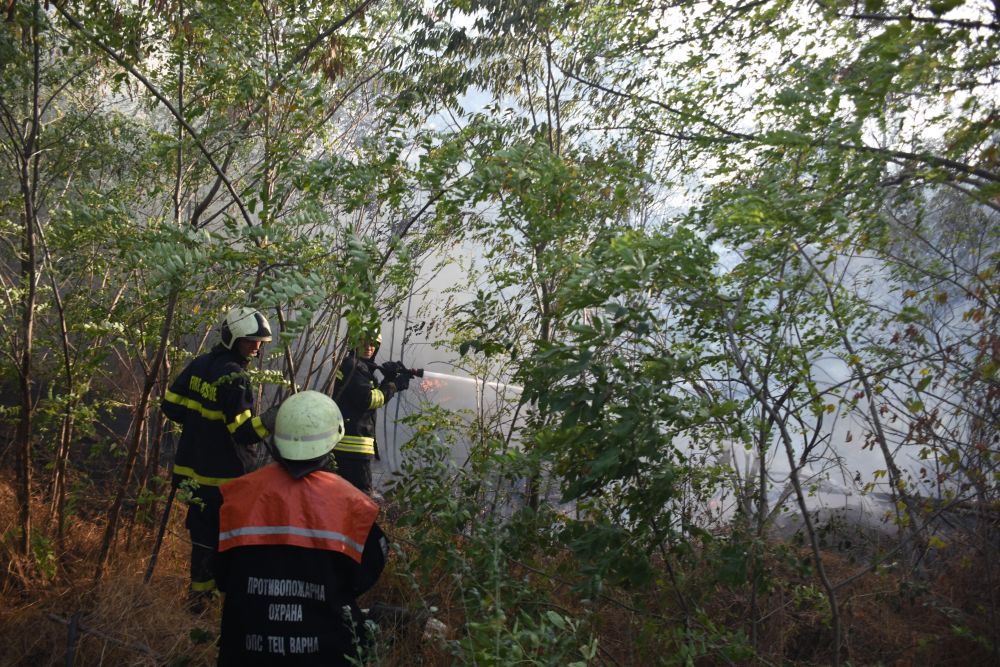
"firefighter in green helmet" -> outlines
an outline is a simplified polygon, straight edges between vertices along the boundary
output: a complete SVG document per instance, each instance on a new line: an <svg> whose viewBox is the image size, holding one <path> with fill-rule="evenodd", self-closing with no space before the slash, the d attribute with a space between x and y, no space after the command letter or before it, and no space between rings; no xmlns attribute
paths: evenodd
<svg viewBox="0 0 1000 667"><path fill-rule="evenodd" d="M375 584L384 567L389 545L375 521L380 509L368 496L337 475L323 470L331 453L345 432L340 411L329 396L309 389L285 399L277 414L272 452L277 462L221 486L223 501L220 519L218 582L225 595L221 623L219 665L358 665L358 641L365 636L362 613L355 599Z"/></svg>

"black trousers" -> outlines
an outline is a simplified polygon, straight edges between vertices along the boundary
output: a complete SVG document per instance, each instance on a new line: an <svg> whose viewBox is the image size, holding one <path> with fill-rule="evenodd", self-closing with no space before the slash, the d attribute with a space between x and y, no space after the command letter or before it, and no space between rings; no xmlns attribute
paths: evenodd
<svg viewBox="0 0 1000 667"><path fill-rule="evenodd" d="M219 514L222 502L221 492L215 487L202 486L192 493L193 500L189 505L185 525L189 532L191 543L191 554L190 571L192 592L210 592L216 589L215 576L215 562L219 538Z"/></svg>
<svg viewBox="0 0 1000 667"><path fill-rule="evenodd" d="M337 468L336 473L367 494L372 495L373 490L372 461L373 457L361 454L345 453L334 451Z"/></svg>

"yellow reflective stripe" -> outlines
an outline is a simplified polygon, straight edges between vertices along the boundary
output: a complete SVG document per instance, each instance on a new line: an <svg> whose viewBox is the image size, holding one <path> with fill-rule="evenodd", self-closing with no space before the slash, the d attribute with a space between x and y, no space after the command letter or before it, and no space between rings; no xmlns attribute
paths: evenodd
<svg viewBox="0 0 1000 667"><path fill-rule="evenodd" d="M371 397L369 409L373 409L381 407L385 404L385 396L383 392L378 389L372 389L371 393Z"/></svg>
<svg viewBox="0 0 1000 667"><path fill-rule="evenodd" d="M194 592L208 592L216 590L217 586L215 580L213 579L206 581L191 581L191 590Z"/></svg>
<svg viewBox="0 0 1000 667"><path fill-rule="evenodd" d="M340 442L345 443L369 445L374 445L374 438L370 437L350 435L344 435Z"/></svg>
<svg viewBox="0 0 1000 667"><path fill-rule="evenodd" d="M342 371L341 370L337 370L335 376L336 380L342 380L344 379L344 375Z"/></svg>
<svg viewBox="0 0 1000 667"><path fill-rule="evenodd" d="M174 403L199 413L203 417L210 420L224 421L224 416L221 410L211 410L205 407L196 400L182 396L171 391L167 390L164 395L164 400Z"/></svg>
<svg viewBox="0 0 1000 667"><path fill-rule="evenodd" d="M173 473L193 479L202 485L209 486L218 486L236 478L230 477L224 478L203 476L195 472L192 468L185 466L181 466L175 465L173 469Z"/></svg>
<svg viewBox="0 0 1000 667"><path fill-rule="evenodd" d="M164 400L183 406L187 405L186 404L187 400L181 396L170 390L167 390L164 395Z"/></svg>
<svg viewBox="0 0 1000 667"><path fill-rule="evenodd" d="M266 427L263 424L259 416L254 416L251 422L252 427L259 437L263 439L268 437L270 433Z"/></svg>
<svg viewBox="0 0 1000 667"><path fill-rule="evenodd" d="M248 409L236 416L233 422L226 426L230 433L234 433L244 422L251 418L252 415L250 410Z"/></svg>
<svg viewBox="0 0 1000 667"><path fill-rule="evenodd" d="M345 435L335 446L334 449L336 451L374 455L375 451L374 443L374 439L369 437Z"/></svg>

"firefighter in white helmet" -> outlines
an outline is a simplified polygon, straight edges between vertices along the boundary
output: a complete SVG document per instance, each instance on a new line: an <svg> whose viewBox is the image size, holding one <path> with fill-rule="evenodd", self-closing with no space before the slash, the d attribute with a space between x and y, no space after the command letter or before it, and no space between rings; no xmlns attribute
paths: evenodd
<svg viewBox="0 0 1000 667"><path fill-rule="evenodd" d="M224 596L218 665L358 665L357 641L364 636L363 617L355 599L375 584L385 564L387 541L375 522L379 507L366 495L338 475L323 470L334 447L345 434L341 413L331 398L317 391L303 391L284 400L277 414L272 452L277 462L221 486L224 501L220 516L218 582Z"/></svg>
<svg viewBox="0 0 1000 667"><path fill-rule="evenodd" d="M258 355L263 344L272 338L271 330L265 317L253 307L237 307L228 312L220 327L220 341L211 351L196 358L187 365L165 393L161 408L164 415L182 426L173 469L173 485L178 486L186 482L192 489L186 522L191 538L191 607L199 612L215 588L214 563L218 532L218 514L222 499L218 486L245 473L256 459L255 445L270 434L276 410L272 409L259 416L254 411L253 391L245 371L251 359Z"/></svg>

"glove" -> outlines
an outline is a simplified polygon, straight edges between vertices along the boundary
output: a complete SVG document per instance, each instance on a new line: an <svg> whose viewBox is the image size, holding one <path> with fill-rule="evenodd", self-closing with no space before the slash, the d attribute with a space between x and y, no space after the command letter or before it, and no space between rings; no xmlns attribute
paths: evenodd
<svg viewBox="0 0 1000 667"><path fill-rule="evenodd" d="M278 406L273 406L269 408L259 416L262 425L272 434L274 433L275 429L276 416L278 411Z"/></svg>
<svg viewBox="0 0 1000 667"><path fill-rule="evenodd" d="M408 389L409 384L411 377L408 372L401 372L396 376L392 382L395 386L398 391L402 391Z"/></svg>
<svg viewBox="0 0 1000 667"><path fill-rule="evenodd" d="M401 362L395 361L388 361L380 366L385 380L390 382L394 381L405 368Z"/></svg>

